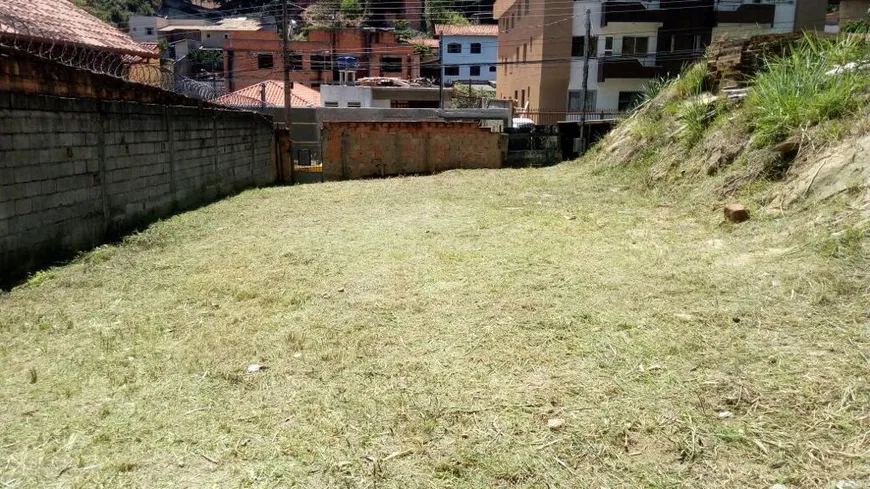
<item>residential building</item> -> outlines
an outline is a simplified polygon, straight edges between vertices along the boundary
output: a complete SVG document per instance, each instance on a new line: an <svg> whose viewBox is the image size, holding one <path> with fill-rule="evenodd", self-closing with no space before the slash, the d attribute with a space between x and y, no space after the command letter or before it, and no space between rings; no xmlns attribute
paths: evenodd
<svg viewBox="0 0 870 489"><path fill-rule="evenodd" d="M266 80L220 97L212 101L214 103L231 107L253 110L259 110L273 108L285 108L284 81ZM319 92L301 84L294 84L291 90L291 107L316 107L321 105L321 97Z"/></svg>
<svg viewBox="0 0 870 489"><path fill-rule="evenodd" d="M315 86L339 81L338 58L349 57L356 59L355 78L387 76L408 79L418 78L420 71L420 57L412 45L398 42L394 29L363 28L359 29L344 28L340 29L317 29L308 31L307 40L289 42L291 80ZM229 91L246 87L265 79L283 79L282 45L279 36L265 32L231 32L224 44L224 69Z"/></svg>
<svg viewBox="0 0 870 489"><path fill-rule="evenodd" d="M437 87L414 86L406 82L386 79L374 79L378 83L362 85L321 85L320 90L322 105L326 107L335 107L350 108L354 107L367 108L436 108L440 107L441 90ZM452 89L445 89L443 94L445 106L449 106ZM365 78L360 83L368 83Z"/></svg>
<svg viewBox="0 0 870 489"><path fill-rule="evenodd" d="M230 17L214 22L204 19L181 18L177 19L149 16L131 15L129 22L129 35L138 42L157 42L164 39L171 45L178 42L189 41L195 41L198 47L217 49L223 48L224 41L228 39L231 32L252 32L261 31L270 32L277 36L278 30L276 20L271 17L260 19L244 17Z"/></svg>
<svg viewBox="0 0 870 489"><path fill-rule="evenodd" d="M677 74L685 65L699 58L714 38L747 36L762 33L785 32L824 28L826 5L825 0L768 1L759 3L752 0L652 0L643 2L615 0L591 1L544 0L543 9L554 14L528 15L530 0L497 0L494 12L500 22L499 45L499 60L506 64L499 72L498 95L514 100L518 107L532 111L577 111L618 112L631 106L650 79ZM588 8L591 14L590 62L588 68L588 89L585 105L582 101L583 59L585 47L585 12ZM563 16L567 7L573 15L565 21Z"/></svg>
<svg viewBox="0 0 870 489"><path fill-rule="evenodd" d="M443 49L442 58L444 66L444 83L450 85L458 81L495 81L497 73L498 41L498 25L435 25L435 35L439 40Z"/></svg>

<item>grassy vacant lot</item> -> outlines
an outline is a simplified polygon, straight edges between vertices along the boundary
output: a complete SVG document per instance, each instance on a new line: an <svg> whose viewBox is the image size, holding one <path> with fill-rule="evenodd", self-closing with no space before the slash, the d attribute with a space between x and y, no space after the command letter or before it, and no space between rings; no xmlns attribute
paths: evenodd
<svg viewBox="0 0 870 489"><path fill-rule="evenodd" d="M841 480L870 479L870 336L866 242L854 231L831 235L849 217L831 204L821 212L754 212L754 219L738 226L725 225L710 201L687 190L657 191L634 187L632 176L567 164L550 169L450 172L437 176L258 190L159 223L118 245L102 247L67 265L38 274L27 284L0 296L0 484L10 487L370 487L389 488L572 487L767 487L779 481L791 487L824 487ZM249 363L268 368L246 374Z"/></svg>

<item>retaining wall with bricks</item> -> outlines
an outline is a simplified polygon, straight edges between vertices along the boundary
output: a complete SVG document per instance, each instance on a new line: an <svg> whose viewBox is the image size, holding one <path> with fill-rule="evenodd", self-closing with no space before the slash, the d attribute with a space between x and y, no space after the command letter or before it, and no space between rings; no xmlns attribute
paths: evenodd
<svg viewBox="0 0 870 489"><path fill-rule="evenodd" d="M58 257L100 244L142 224L183 209L194 207L249 187L270 184L276 180L274 160L274 129L270 119L261 115L213 108L155 105L124 101L105 101L0 91L0 282L7 282Z"/></svg>
<svg viewBox="0 0 870 489"><path fill-rule="evenodd" d="M433 122L429 121L413 122L351 122L323 121L321 130L324 180L337 180L396 175L433 173L451 169L468 168L501 168L506 149L506 136L480 127L478 122Z"/></svg>

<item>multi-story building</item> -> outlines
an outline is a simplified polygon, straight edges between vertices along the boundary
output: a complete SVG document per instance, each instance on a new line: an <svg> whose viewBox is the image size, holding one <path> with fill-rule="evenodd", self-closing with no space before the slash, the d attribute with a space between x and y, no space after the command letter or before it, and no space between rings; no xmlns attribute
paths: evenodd
<svg viewBox="0 0 870 489"><path fill-rule="evenodd" d="M444 82L449 85L459 81L492 81L496 80L498 44L498 25L435 25L435 35L439 40L443 49L442 58L444 66Z"/></svg>
<svg viewBox="0 0 870 489"><path fill-rule="evenodd" d="M513 99L518 106L533 111L580 111L617 112L630 107L645 85L653 78L675 75L686 65L699 58L713 39L721 37L739 37L768 32L790 32L808 29L824 30L826 0L775 0L758 3L754 0L663 0L633 1L615 0L591 1L539 0L542 4L529 7L530 0L497 0L494 12L500 22L499 45L499 60L506 64L498 71L498 96ZM588 8L591 19L590 57L586 103L582 103L583 59L585 47L585 13Z"/></svg>
<svg viewBox="0 0 870 489"><path fill-rule="evenodd" d="M341 58L354 58L354 78L386 76L407 79L419 78L420 58L412 45L398 42L394 30L369 28L310 29L307 40L289 42L291 80L314 86L331 83L339 80L339 70ZM279 37L273 33L259 32L232 32L224 44L224 69L229 91L234 91L268 79L283 79L282 44Z"/></svg>

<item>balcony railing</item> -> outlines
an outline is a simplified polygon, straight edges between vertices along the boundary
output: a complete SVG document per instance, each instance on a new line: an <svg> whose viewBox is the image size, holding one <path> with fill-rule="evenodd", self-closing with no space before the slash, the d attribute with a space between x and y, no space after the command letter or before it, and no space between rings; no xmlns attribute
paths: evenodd
<svg viewBox="0 0 870 489"><path fill-rule="evenodd" d="M601 23L601 27L606 27L608 23L625 22L633 23L640 22L649 22L656 23L663 22L664 16L664 12L658 8L658 2L649 2L615 1L604 1L602 5Z"/></svg>
<svg viewBox="0 0 870 489"><path fill-rule="evenodd" d="M716 4L715 21L716 25L725 24L755 24L768 25L773 28L775 17L776 5L772 3L737 4L730 2L720 2Z"/></svg>
<svg viewBox="0 0 870 489"><path fill-rule="evenodd" d="M580 122L582 111L529 111L524 113L515 113L513 117L531 119L537 125L554 125L560 122ZM607 121L616 120L625 113L621 111L601 110L599 111L586 111L586 121Z"/></svg>

